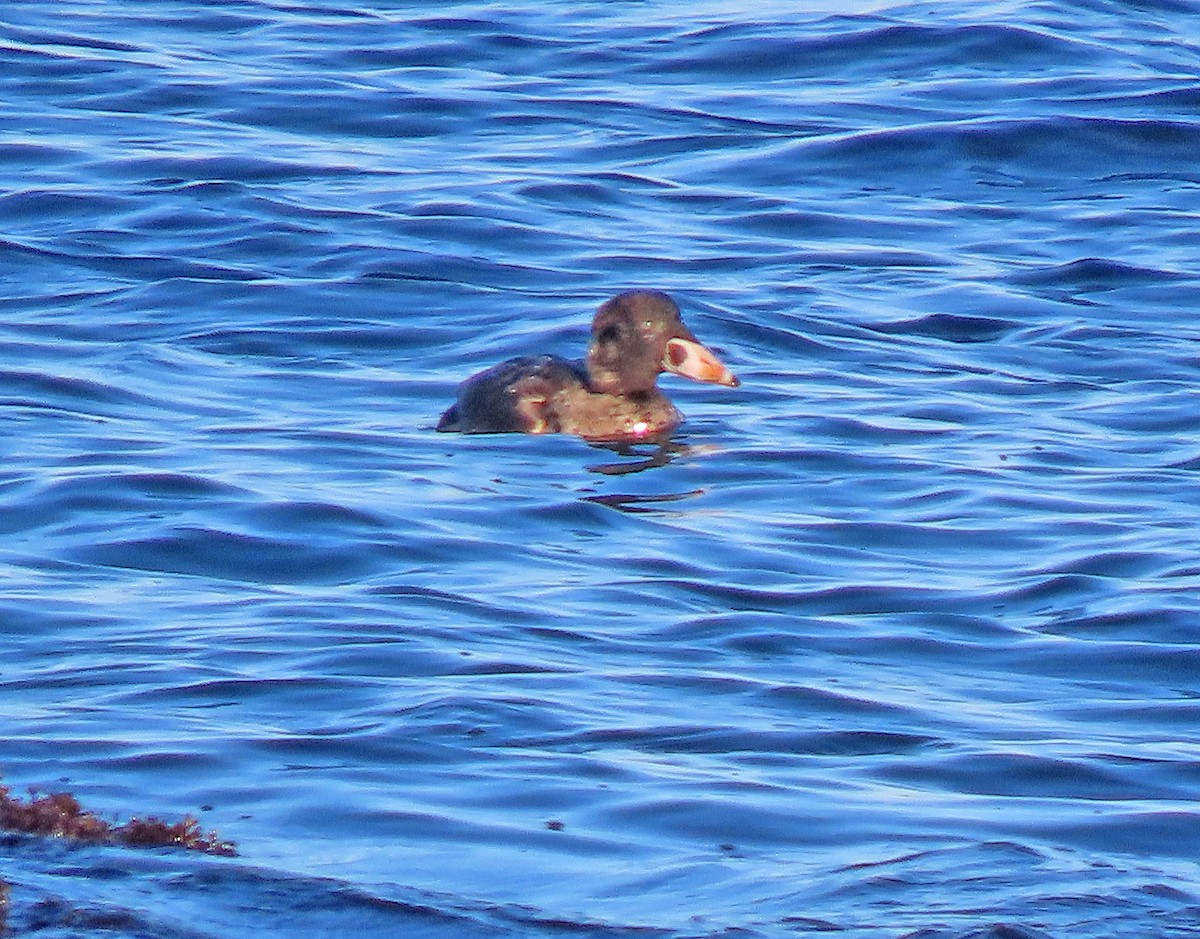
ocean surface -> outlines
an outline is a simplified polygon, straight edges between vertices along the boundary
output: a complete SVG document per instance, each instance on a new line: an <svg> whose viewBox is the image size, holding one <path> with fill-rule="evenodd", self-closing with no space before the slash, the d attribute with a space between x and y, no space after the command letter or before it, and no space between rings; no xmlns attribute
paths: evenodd
<svg viewBox="0 0 1200 939"><path fill-rule="evenodd" d="M1108 939L1200 938L1200 4L1170 0L923 3L658 1L594 3L5 0L0 18L0 781L15 793L68 791L107 820L192 814L239 846L235 859L0 835L9 935L93 939L340 937ZM581 355L595 306L630 286L669 290L692 328L743 380L737 389L661 380L688 419L668 444L612 451L565 436L441 435L432 429L463 377L515 354Z"/></svg>

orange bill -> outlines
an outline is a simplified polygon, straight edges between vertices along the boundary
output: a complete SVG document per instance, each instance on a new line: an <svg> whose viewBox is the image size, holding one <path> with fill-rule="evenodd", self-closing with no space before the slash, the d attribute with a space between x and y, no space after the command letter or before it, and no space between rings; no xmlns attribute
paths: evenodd
<svg viewBox="0 0 1200 939"><path fill-rule="evenodd" d="M662 364L665 370L702 382L720 384L737 388L739 381L711 350L699 343L688 339L673 338L668 341Z"/></svg>

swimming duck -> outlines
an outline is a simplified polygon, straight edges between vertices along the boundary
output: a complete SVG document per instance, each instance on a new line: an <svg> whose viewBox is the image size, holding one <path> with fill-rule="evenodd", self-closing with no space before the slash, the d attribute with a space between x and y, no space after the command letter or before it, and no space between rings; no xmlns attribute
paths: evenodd
<svg viewBox="0 0 1200 939"><path fill-rule="evenodd" d="M579 362L548 355L513 358L473 376L461 383L456 402L442 414L436 430L472 433L522 432L535 434L566 433L597 441L628 441L662 436L677 428L683 417L656 385L658 374L667 371L700 381L736 387L739 381L712 351L703 346L683 323L678 306L668 294L656 291L629 291L608 300L596 311L585 361Z"/></svg>

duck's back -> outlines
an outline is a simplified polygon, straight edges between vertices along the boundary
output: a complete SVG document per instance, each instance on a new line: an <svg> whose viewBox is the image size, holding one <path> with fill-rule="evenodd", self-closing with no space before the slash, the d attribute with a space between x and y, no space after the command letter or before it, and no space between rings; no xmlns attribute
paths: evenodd
<svg viewBox="0 0 1200 939"><path fill-rule="evenodd" d="M581 364L554 356L545 355L510 359L471 377L461 384L456 402L442 414L436 430L446 432L483 433L519 432L526 433L554 433L563 429L555 424L552 410L545 405L565 391L587 392L586 375Z"/></svg>

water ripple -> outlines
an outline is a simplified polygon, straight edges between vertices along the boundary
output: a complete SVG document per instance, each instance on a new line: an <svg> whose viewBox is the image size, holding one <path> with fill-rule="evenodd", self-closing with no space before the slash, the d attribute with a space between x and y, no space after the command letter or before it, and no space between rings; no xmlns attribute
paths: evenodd
<svg viewBox="0 0 1200 939"><path fill-rule="evenodd" d="M9 2L0 34L8 130L0 134L0 612L3 785L70 790L103 817L194 812L240 845L241 861L0 837L12 933L260 936L357 930L369 935L528 936L920 935L933 937L1197 935L1197 544L1198 198L1194 9L1179 1L844 5L836 13L768 0L748 19L719 2L582 5L321 6L240 0L192 5ZM686 418L675 438L653 447L599 448L565 436L437 435L433 427L462 377L511 355L582 356L596 304L630 286L670 290L695 333L736 367L738 390L661 379Z"/></svg>

